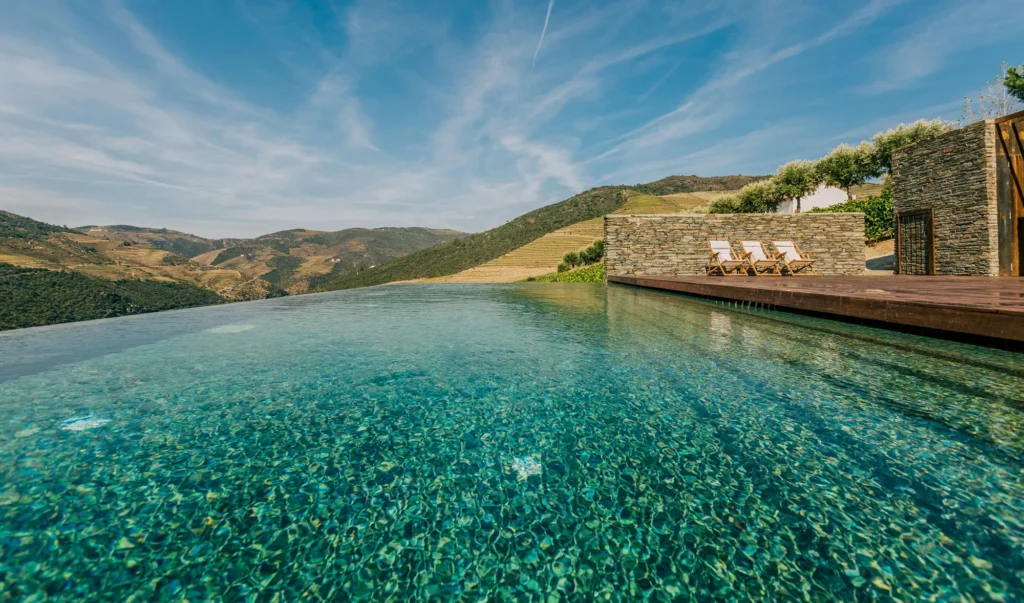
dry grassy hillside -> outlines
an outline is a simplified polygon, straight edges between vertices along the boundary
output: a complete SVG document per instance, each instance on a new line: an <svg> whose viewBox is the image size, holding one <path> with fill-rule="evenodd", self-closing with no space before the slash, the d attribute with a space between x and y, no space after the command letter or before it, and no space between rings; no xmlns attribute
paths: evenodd
<svg viewBox="0 0 1024 603"><path fill-rule="evenodd" d="M553 272L561 261L565 253L585 248L595 241L603 237L603 218L596 218L572 225L545 235L507 254L476 267L448 276L428 280L435 282L515 282L531 276L537 276Z"/></svg>
<svg viewBox="0 0 1024 603"><path fill-rule="evenodd" d="M566 252L582 250L597 240L603 238L603 217L581 222L545 235L513 251L493 260L450 276L428 279L432 282L514 282L555 272ZM705 204L711 199L732 191L685 193L657 196L635 191L626 191L626 202L611 213L620 214L681 213Z"/></svg>
<svg viewBox="0 0 1024 603"><path fill-rule="evenodd" d="M85 235L75 232L56 232L30 240L0 237L0 262L24 268L42 268L52 270L70 270L90 277L113 281L131 279L187 283L207 288L228 299L261 299L273 293L267 285L235 270L204 266L162 249L156 249L144 244Z"/></svg>
<svg viewBox="0 0 1024 603"><path fill-rule="evenodd" d="M252 239L208 239L176 231L120 225L110 226L86 226L76 230L50 225L0 210L0 262L19 267L78 272L87 276L111 281L129 279L185 283L206 288L228 299L261 299L269 296L305 292L313 280L360 270L462 236L456 231L419 228L352 229L337 231L288 230Z"/></svg>

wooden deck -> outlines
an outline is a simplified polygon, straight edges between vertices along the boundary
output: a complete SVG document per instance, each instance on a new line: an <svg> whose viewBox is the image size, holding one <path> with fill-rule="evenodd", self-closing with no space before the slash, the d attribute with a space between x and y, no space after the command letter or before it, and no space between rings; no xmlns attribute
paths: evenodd
<svg viewBox="0 0 1024 603"><path fill-rule="evenodd" d="M1010 343L1012 348L1024 343L1024 278L909 276L885 275L881 276L825 277L713 277L699 276L677 277L609 276L607 281L687 294L879 324L883 326L927 331L937 335L983 338Z"/></svg>

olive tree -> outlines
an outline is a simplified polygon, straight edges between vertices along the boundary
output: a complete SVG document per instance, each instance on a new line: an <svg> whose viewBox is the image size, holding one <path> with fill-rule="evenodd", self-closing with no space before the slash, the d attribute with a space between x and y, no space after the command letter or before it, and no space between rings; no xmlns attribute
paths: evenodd
<svg viewBox="0 0 1024 603"><path fill-rule="evenodd" d="M734 196L721 196L710 201L706 208L706 213L716 214L735 213L740 213L740 208L738 199Z"/></svg>
<svg viewBox="0 0 1024 603"><path fill-rule="evenodd" d="M908 125L901 124L895 128L877 134L873 137L874 151L874 163L878 176L889 173L892 168L892 160L893 152L900 147L938 136L953 129L953 124L938 119L934 120L919 120Z"/></svg>
<svg viewBox="0 0 1024 603"><path fill-rule="evenodd" d="M814 162L800 160L796 160L783 165L772 179L778 194L784 199L794 199L796 203L795 213L801 213L801 200L815 191L821 183L821 177Z"/></svg>
<svg viewBox="0 0 1024 603"><path fill-rule="evenodd" d="M856 147L845 144L841 145L817 162L816 167L822 182L827 185L837 187L846 191L848 198L851 198L851 188L877 176L881 175L876 160L874 147L870 144L865 142Z"/></svg>
<svg viewBox="0 0 1024 603"><path fill-rule="evenodd" d="M767 179L746 185L739 191L736 197L740 211L744 213L765 213L775 211L784 199L774 179Z"/></svg>

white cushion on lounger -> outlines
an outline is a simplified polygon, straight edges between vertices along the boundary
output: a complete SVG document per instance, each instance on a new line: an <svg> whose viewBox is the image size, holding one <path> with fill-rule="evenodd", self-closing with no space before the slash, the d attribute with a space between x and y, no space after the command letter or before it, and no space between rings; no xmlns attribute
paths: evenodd
<svg viewBox="0 0 1024 603"><path fill-rule="evenodd" d="M719 259L725 261L733 261L731 245L726 241L710 241L710 244L712 251L718 253Z"/></svg>
<svg viewBox="0 0 1024 603"><path fill-rule="evenodd" d="M744 251L751 254L751 260L758 261L769 260L764 251L760 241L742 241L741 244Z"/></svg>
<svg viewBox="0 0 1024 603"><path fill-rule="evenodd" d="M779 252L785 256L788 261L798 261L803 259L797 251L794 242L790 241L773 241L773 244Z"/></svg>

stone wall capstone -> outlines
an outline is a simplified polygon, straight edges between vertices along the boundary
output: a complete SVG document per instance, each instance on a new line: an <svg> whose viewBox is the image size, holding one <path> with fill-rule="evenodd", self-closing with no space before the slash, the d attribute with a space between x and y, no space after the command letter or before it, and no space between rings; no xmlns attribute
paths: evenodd
<svg viewBox="0 0 1024 603"><path fill-rule="evenodd" d="M605 261L607 275L682 276L704 274L709 257L708 240L729 240L739 249L739 240L759 240L768 243L773 240L794 240L803 251L813 251L818 259L814 267L821 275L857 275L865 272L865 234L864 213L751 214L693 214L605 215Z"/></svg>
<svg viewBox="0 0 1024 603"><path fill-rule="evenodd" d="M978 123L897 150L893 156L892 182L895 211L899 213L932 208L934 231L935 272L940 275L995 276L999 274L995 132L991 121Z"/></svg>

